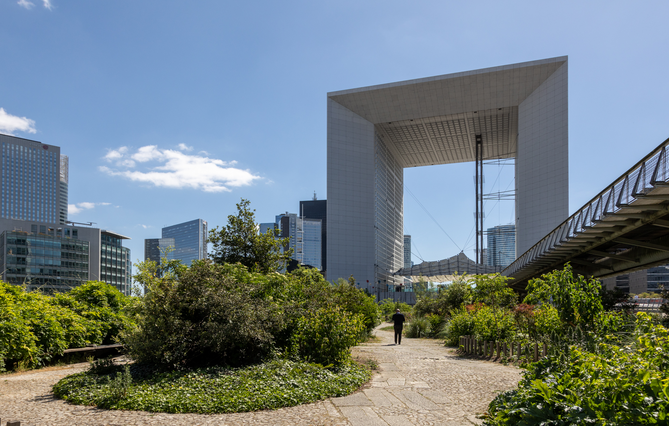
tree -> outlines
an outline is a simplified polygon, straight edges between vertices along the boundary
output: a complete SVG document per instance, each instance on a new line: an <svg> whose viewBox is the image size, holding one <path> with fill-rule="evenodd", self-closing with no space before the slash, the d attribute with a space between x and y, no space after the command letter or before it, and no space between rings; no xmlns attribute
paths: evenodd
<svg viewBox="0 0 669 426"><path fill-rule="evenodd" d="M255 221L255 210L251 210L249 201L243 198L237 205L237 215L228 215L228 224L220 229L217 227L209 231L209 241L213 246L213 253L209 256L213 262L218 264L233 263L240 263L253 271L264 273L273 272L283 269L292 254L292 250L282 251L282 247L288 245L288 238L277 240L278 230L270 230L264 234L260 233L258 225Z"/></svg>

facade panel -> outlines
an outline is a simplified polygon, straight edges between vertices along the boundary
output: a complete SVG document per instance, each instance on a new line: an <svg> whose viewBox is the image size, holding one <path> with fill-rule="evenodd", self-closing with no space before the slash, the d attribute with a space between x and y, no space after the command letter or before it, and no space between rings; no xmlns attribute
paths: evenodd
<svg viewBox="0 0 669 426"><path fill-rule="evenodd" d="M181 260L185 265L190 266L193 260L199 260L206 259L207 255L207 241L208 237L207 230L207 222L201 219L194 220L162 228L162 239L169 238L174 239L174 245L173 258Z"/></svg>

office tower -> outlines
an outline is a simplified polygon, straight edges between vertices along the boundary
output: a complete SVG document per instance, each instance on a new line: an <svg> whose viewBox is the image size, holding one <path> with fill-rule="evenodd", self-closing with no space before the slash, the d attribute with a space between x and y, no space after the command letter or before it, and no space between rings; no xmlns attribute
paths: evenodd
<svg viewBox="0 0 669 426"><path fill-rule="evenodd" d="M287 213L276 216L276 223L280 231L278 238L289 238L288 245L284 247L284 250L293 249L292 258L296 260L299 264L309 265L319 269L322 267L321 248L322 223L320 219L305 219L300 217L293 213Z"/></svg>
<svg viewBox="0 0 669 426"><path fill-rule="evenodd" d="M404 266L402 266L406 269L410 269L413 264L411 260L411 235L404 235Z"/></svg>
<svg viewBox="0 0 669 426"><path fill-rule="evenodd" d="M515 259L515 233L516 229L515 225L500 225L492 228L488 228L487 233L487 247L486 251L487 263L490 266L500 266L504 268L510 265Z"/></svg>
<svg viewBox="0 0 669 426"><path fill-rule="evenodd" d="M130 250L122 246L122 240L129 238L111 231L79 226L43 222L8 219L0 219L0 278L7 283L26 286L28 290L38 290L46 292L67 291L90 280L99 280L114 286L124 294L131 295L132 267Z"/></svg>
<svg viewBox="0 0 669 426"><path fill-rule="evenodd" d="M122 246L122 240L130 238L113 232L105 230L100 230L100 269L99 280L105 282L114 286L126 295L130 295L132 279L132 263L130 253L130 249Z"/></svg>
<svg viewBox="0 0 669 426"><path fill-rule="evenodd" d="M67 159L61 164L60 148L31 140L0 134L0 218L36 221L48 223L65 223L67 204ZM61 185L64 181L65 187L61 193ZM63 216L63 207L65 212Z"/></svg>
<svg viewBox="0 0 669 426"><path fill-rule="evenodd" d="M327 273L326 269L327 261L327 200L316 200L316 194L314 194L313 200L304 201L300 201L300 208L299 213L303 218L312 219L321 219L321 264L325 277Z"/></svg>
<svg viewBox="0 0 669 426"><path fill-rule="evenodd" d="M270 230L272 230L277 229L277 225L274 223L260 223L259 226L259 233L261 234L265 234Z"/></svg>
<svg viewBox="0 0 669 426"><path fill-rule="evenodd" d="M159 266L163 257L167 258L169 260L174 260L174 251L176 243L174 238L156 238L152 239L145 239L144 252L144 261L154 261Z"/></svg>
<svg viewBox="0 0 669 426"><path fill-rule="evenodd" d="M302 262L303 264L312 266L320 270L322 269L322 239L322 224L320 219L312 219L302 218L303 223L302 227L303 231L303 255Z"/></svg>
<svg viewBox="0 0 669 426"><path fill-rule="evenodd" d="M68 156L60 155L60 167L59 192L60 196L59 203L59 223L64 224L68 221L68 195L69 173L69 160Z"/></svg>
<svg viewBox="0 0 669 426"><path fill-rule="evenodd" d="M190 221L162 228L162 239L170 238L174 239L174 245L173 258L181 260L183 264L190 266L193 260L199 260L207 258L207 242L208 238L207 227L207 222L201 219L197 219Z"/></svg>

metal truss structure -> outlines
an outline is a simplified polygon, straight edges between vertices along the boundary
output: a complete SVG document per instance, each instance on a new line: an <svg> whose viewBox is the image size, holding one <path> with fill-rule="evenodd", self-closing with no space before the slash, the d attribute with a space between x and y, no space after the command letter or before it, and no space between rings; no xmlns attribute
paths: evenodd
<svg viewBox="0 0 669 426"><path fill-rule="evenodd" d="M596 278L608 277L669 263L669 173L668 162L669 138L654 150L513 262L501 274L514 278L512 286L523 290L528 280L555 269L561 268L569 261L576 273Z"/></svg>

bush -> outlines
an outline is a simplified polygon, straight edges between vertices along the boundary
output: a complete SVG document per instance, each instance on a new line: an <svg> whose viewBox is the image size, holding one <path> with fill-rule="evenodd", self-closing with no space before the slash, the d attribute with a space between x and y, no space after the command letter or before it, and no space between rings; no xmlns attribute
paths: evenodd
<svg viewBox="0 0 669 426"><path fill-rule="evenodd" d="M459 340L460 336L473 335L475 326L474 315L470 314L465 307L453 312L451 317L446 326L446 345L453 346L459 345Z"/></svg>
<svg viewBox="0 0 669 426"><path fill-rule="evenodd" d="M430 332L430 323L427 318L423 317L414 317L407 325L404 333L406 337L411 338L417 338L426 337Z"/></svg>
<svg viewBox="0 0 669 426"><path fill-rule="evenodd" d="M20 287L0 282L0 372L8 367L13 368L20 366L24 368L32 368L43 365L62 353L65 349L84 346L88 344L110 343L117 338L121 330L132 325L132 320L123 311L123 306L129 304L128 298L109 285L97 282L89 282L64 294L49 296L34 292L30 293ZM104 300L112 300L113 306L100 307L97 300L81 296L89 291L106 295Z"/></svg>
<svg viewBox="0 0 669 426"><path fill-rule="evenodd" d="M355 281L352 276L348 281L340 279L334 287L334 298L333 302L349 312L362 315L365 328L364 330L367 334L371 333L376 326L380 324L380 311L379 306L375 300L375 296L366 294L364 291L355 287Z"/></svg>
<svg viewBox="0 0 669 426"><path fill-rule="evenodd" d="M379 302L379 308L381 316L383 317L385 321L391 321L392 315L397 311L395 310L400 309L400 312L404 314L407 319L409 319L411 315L412 310L411 306L403 302L396 302L392 299L388 298L383 300Z"/></svg>
<svg viewBox="0 0 669 426"><path fill-rule="evenodd" d="M433 297L429 294L419 299L414 307L415 315L422 316L433 314L444 316L450 315L452 311L457 310L465 304L471 303L472 295L472 289L469 280L471 279L466 275L462 275L455 278L451 284L441 290Z"/></svg>
<svg viewBox="0 0 669 426"><path fill-rule="evenodd" d="M484 424L490 425L607 424L618 425L669 424L669 375L667 370L669 363L665 355L669 349L669 331L661 326L655 326L647 315L640 313L637 317L637 329L635 339L624 349L619 346L600 343L594 353L572 345L564 357L553 356L532 364L516 390L505 392L496 397L490 404L488 417Z"/></svg>
<svg viewBox="0 0 669 426"><path fill-rule="evenodd" d="M324 365L335 364L339 365L350 359L350 348L358 343L364 327L363 314L352 314L336 306L321 309L299 319L295 330L292 335L293 353L308 362Z"/></svg>

